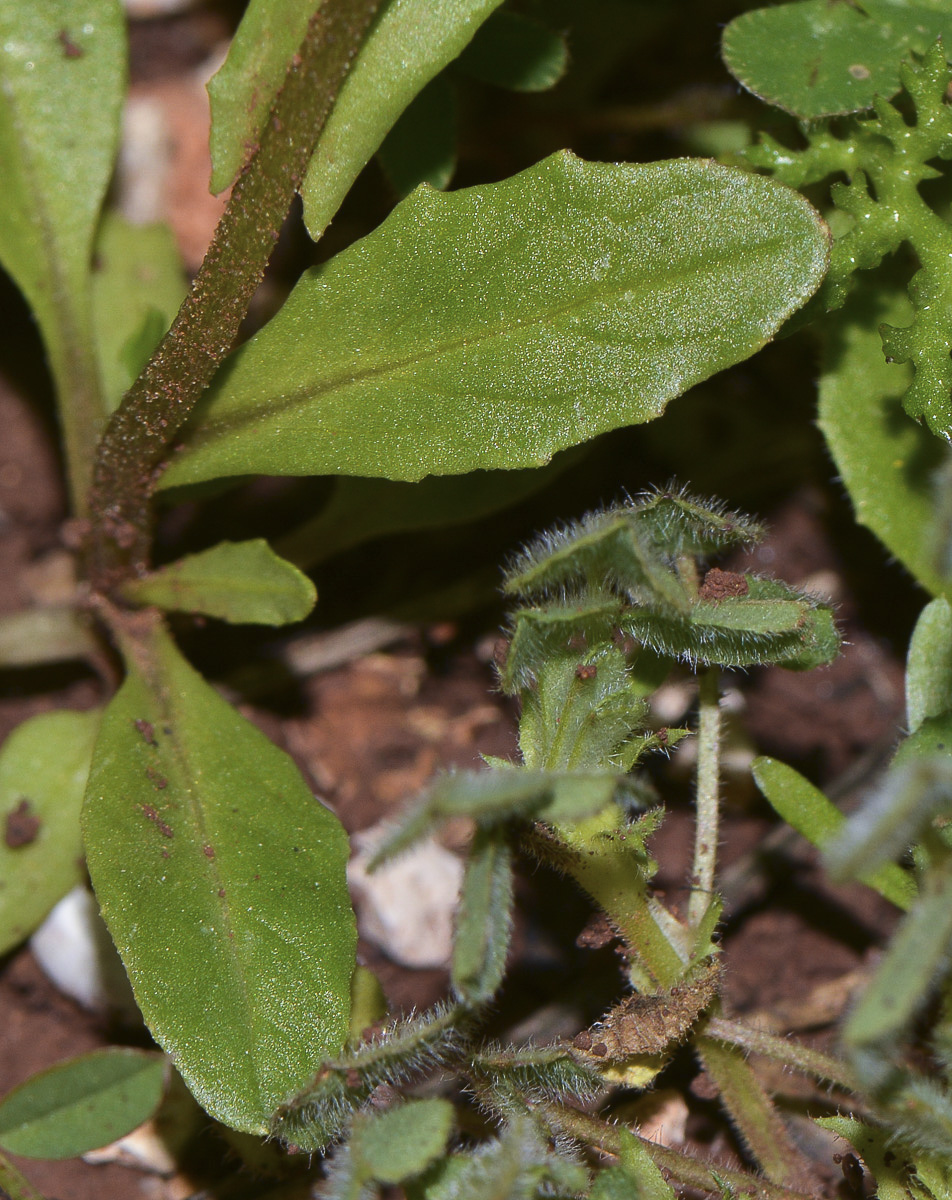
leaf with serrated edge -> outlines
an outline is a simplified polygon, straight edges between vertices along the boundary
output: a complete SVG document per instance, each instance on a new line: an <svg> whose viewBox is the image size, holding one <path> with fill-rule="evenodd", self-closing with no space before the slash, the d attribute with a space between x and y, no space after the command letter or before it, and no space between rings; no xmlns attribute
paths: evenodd
<svg viewBox="0 0 952 1200"><path fill-rule="evenodd" d="M83 878L80 811L100 716L99 710L85 713L61 711L38 715L25 721L8 738L0 751L0 816L6 822L5 836L0 842L0 953L6 953L36 929L56 903Z"/></svg>
<svg viewBox="0 0 952 1200"><path fill-rule="evenodd" d="M345 882L348 843L337 819L314 798L289 758L222 700L181 657L165 631L146 613L139 634L123 647L130 674L104 715L84 807L84 829L90 874L109 930L122 956L145 1020L200 1102L216 1119L246 1132L263 1133L274 1110L306 1081L321 1060L340 1051L347 1034L356 933Z"/></svg>
<svg viewBox="0 0 952 1200"><path fill-rule="evenodd" d="M306 273L277 317L229 360L199 407L161 487L238 474L362 474L407 480L484 468L537 466L557 451L619 426L650 420L685 389L758 350L817 287L827 266L827 228L805 199L767 179L698 159L646 165L592 164L562 152L506 181L447 194L420 189L402 203L381 227L324 266Z"/></svg>
<svg viewBox="0 0 952 1200"><path fill-rule="evenodd" d="M107 1048L61 1062L27 1079L0 1101L0 1145L9 1152L29 1157L55 1159L70 1158L106 1145L126 1135L151 1116L161 1100L167 1072L167 1061L157 1053L125 1048Z"/></svg>
<svg viewBox="0 0 952 1200"><path fill-rule="evenodd" d="M0 108L0 156L4 165L4 199L0 211L0 260L28 299L42 331L61 398L77 402L76 389L89 383L93 371L89 294L90 257L99 208L113 169L125 81L124 21L118 0L45 0L37 5L4 0L0 4L0 80L4 101ZM94 416L102 416L98 396L87 396Z"/></svg>
<svg viewBox="0 0 952 1200"><path fill-rule="evenodd" d="M144 577L130 581L123 589L127 598L137 603L151 604L168 611L198 612L234 623L251 623L275 626L304 620L316 603L316 591L313 584L300 570L274 553L263 538L238 543L223 542L203 552L187 556Z"/></svg>

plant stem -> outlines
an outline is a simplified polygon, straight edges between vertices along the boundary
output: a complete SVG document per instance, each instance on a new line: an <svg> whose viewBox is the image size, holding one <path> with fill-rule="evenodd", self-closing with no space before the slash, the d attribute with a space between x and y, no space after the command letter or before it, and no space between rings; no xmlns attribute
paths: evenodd
<svg viewBox="0 0 952 1200"><path fill-rule="evenodd" d="M292 199L303 180L312 153L341 85L382 0L327 0L311 18L303 43L291 63L253 156L240 176L191 290L166 336L114 415L99 445L88 506L92 525L88 539L87 568L95 591L111 592L121 580L136 575L147 565L151 538L150 500L164 455L233 344L250 300L261 280Z"/></svg>
<svg viewBox="0 0 952 1200"><path fill-rule="evenodd" d="M719 787L721 719L717 670L709 667L699 674L698 766L697 771L695 844L688 913L688 921L691 926L698 926L713 897L719 833Z"/></svg>
<svg viewBox="0 0 952 1200"><path fill-rule="evenodd" d="M727 1043L750 1053L760 1054L848 1091L854 1091L858 1088L846 1063L796 1042L720 1017L714 1017L709 1020L705 1028L706 1035L714 1040Z"/></svg>

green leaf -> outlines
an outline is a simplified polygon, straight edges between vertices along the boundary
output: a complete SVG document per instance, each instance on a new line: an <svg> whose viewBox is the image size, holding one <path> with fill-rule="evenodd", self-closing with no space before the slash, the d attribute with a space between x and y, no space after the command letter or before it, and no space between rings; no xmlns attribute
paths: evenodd
<svg viewBox="0 0 952 1200"><path fill-rule="evenodd" d="M859 6L822 0L805 0L747 12L731 21L724 32L722 50L726 65L743 85L760 98L806 120L869 109L877 97L892 97L900 88L900 62L914 50L921 54L940 36L952 41L952 19L945 4L927 2L916 4L864 0Z"/></svg>
<svg viewBox="0 0 952 1200"><path fill-rule="evenodd" d="M0 156L4 165L4 197L0 212L0 259L30 303L43 334L64 413L67 447L72 461L90 454L105 414L99 393L90 318L90 256L100 205L113 170L125 80L124 20L118 0L45 0L41 5L2 0L0 7Z"/></svg>
<svg viewBox="0 0 952 1200"><path fill-rule="evenodd" d="M620 1165L618 1169L628 1181L629 1190L624 1196L631 1196L631 1188L634 1184L639 1200L674 1200L675 1192L665 1179L659 1168L655 1165L641 1140L623 1126L619 1125L616 1131L619 1138L619 1155ZM595 1197L598 1189L591 1194Z"/></svg>
<svg viewBox="0 0 952 1200"><path fill-rule="evenodd" d="M513 885L512 851L505 832L476 830L468 857L457 917L452 961L451 980L455 993L462 1002L480 1004L490 1000L500 986L504 974L512 927Z"/></svg>
<svg viewBox="0 0 952 1200"><path fill-rule="evenodd" d="M164 487L227 475L341 473L408 479L488 468L538 466L558 450L619 426L649 420L688 387L755 352L816 288L826 267L826 227L801 196L767 179L702 161L684 160L641 166L586 163L563 152L502 183L444 194L422 189L403 202L380 228L324 266L306 273L277 317L229 360L190 424L185 446L161 480Z"/></svg>
<svg viewBox="0 0 952 1200"><path fill-rule="evenodd" d="M5 823L4 836L0 843L0 954L4 954L32 933L62 897L83 878L80 812L100 717L98 710L85 713L62 711L38 715L25 721L8 738L0 751L0 817Z"/></svg>
<svg viewBox="0 0 952 1200"><path fill-rule="evenodd" d="M952 708L952 609L946 599L940 597L927 605L920 615L913 633L908 652L905 683L907 719L910 732L915 732L927 718L934 718Z"/></svg>
<svg viewBox="0 0 952 1200"><path fill-rule="evenodd" d="M566 39L536 21L519 13L502 10L492 14L479 29L472 41L460 56L458 66L473 77L489 84L520 92L538 92L551 88L562 78L568 66L569 56Z"/></svg>
<svg viewBox="0 0 952 1200"><path fill-rule="evenodd" d="M298 569L275 554L263 538L238 543L223 542L205 551L187 556L148 575L128 582L124 588L125 597L135 603L154 605L168 611L198 612L236 624L249 623L277 626L304 620L316 603L316 590L312 582Z"/></svg>
<svg viewBox="0 0 952 1200"><path fill-rule="evenodd" d="M411 102L396 122L377 152L378 160L397 196L402 199L422 183L438 189L447 188L456 167L456 94L442 73L432 80Z"/></svg>
<svg viewBox="0 0 952 1200"><path fill-rule="evenodd" d="M0 1194L4 1194L8 1200L45 1200L40 1194L3 1155L0 1155Z"/></svg>
<svg viewBox="0 0 952 1200"><path fill-rule="evenodd" d="M323 1058L340 1050L347 1033L356 931L345 884L347 841L337 819L313 797L289 758L221 699L181 657L164 630L143 618L142 634L124 648L129 676L107 709L93 762L83 817L89 871L109 930L121 955L146 1022L200 1102L215 1118L244 1132L264 1133L272 1113L308 1078Z"/></svg>
<svg viewBox="0 0 952 1200"><path fill-rule="evenodd" d="M822 848L845 828L846 818L824 794L793 768L765 755L754 760L751 770L756 784L778 815L815 846ZM914 877L895 863L887 863L875 869L861 872L857 878L902 909L908 909L918 893Z"/></svg>
<svg viewBox="0 0 952 1200"><path fill-rule="evenodd" d="M909 1164L904 1154L898 1154L891 1131L865 1124L852 1117L838 1117L814 1118L816 1124L849 1142L861 1157L876 1181L876 1193L878 1200L924 1200L927 1194L910 1182L909 1175Z"/></svg>
<svg viewBox="0 0 952 1200"><path fill-rule="evenodd" d="M110 212L104 215L96 241L92 283L93 319L104 401L110 412L117 406L171 323L186 293L186 281L176 242L169 227L159 224L143 226L129 223L116 213Z"/></svg>
<svg viewBox="0 0 952 1200"><path fill-rule="evenodd" d="M164 1056L152 1052L123 1048L107 1048L62 1062L29 1078L0 1100L0 1146L14 1154L36 1158L61 1159L76 1156L108 1144L129 1133L152 1115L161 1100L168 1066Z"/></svg>
<svg viewBox="0 0 952 1200"><path fill-rule="evenodd" d="M348 74L312 159L301 191L305 222L312 237L317 241L334 216L356 178L377 151L402 112L432 79L466 47L484 20L499 6L501 0L442 0L438 5L429 0L397 0L385 5Z"/></svg>
<svg viewBox="0 0 952 1200"><path fill-rule="evenodd" d="M355 1118L350 1146L352 1154L365 1175L381 1183L394 1184L421 1173L442 1154L452 1129L455 1115L453 1106L449 1101L434 1098L406 1102L373 1116L361 1115Z"/></svg>
<svg viewBox="0 0 952 1200"><path fill-rule="evenodd" d="M907 299L889 288L870 284L841 312L827 321L819 393L819 424L851 500L857 521L870 529L927 590L940 595L946 588L933 560L931 535L934 502L929 484L930 475L943 459L942 445L923 428L904 415L900 399L912 380L909 367L886 363L877 326L882 322L904 325L912 314Z"/></svg>

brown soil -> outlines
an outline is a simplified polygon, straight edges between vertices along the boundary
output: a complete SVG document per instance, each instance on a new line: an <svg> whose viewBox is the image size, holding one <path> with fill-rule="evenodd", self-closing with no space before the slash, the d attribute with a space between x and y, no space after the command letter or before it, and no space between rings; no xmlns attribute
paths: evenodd
<svg viewBox="0 0 952 1200"><path fill-rule="evenodd" d="M257 711L252 715L294 756L351 832L365 828L401 808L440 767L476 767L482 754L512 755L515 742L513 712L494 691L490 657L494 626L416 630L394 645L298 681L293 714ZM731 779L723 841L729 907L725 938L725 1001L729 1012L762 1017L778 1029L829 1042L843 1007L893 919L890 907L865 890L829 888L802 843L792 840L759 854L773 824L747 782ZM771 536L752 561L724 564L733 570L752 565L796 582L814 582L835 592L848 628L844 654L831 668L804 675L768 670L735 680L744 695L743 736L749 743L803 767L825 785L866 763L870 771L899 735L903 710L901 663L877 634L864 627L843 574L842 562L824 521L824 496L808 488L774 513ZM169 173L160 189L189 265L195 267L221 205L207 197L206 116L197 75L229 29L224 17L204 14L140 24L133 37L136 94L166 107L173 132ZM47 594L61 561L58 533L65 506L49 429L24 401L24 378L0 378L0 613L12 612ZM7 958L0 973L0 1095L40 1068L110 1041L116 1031L56 992L24 948ZM524 882L511 981L502 1002L511 1026L550 998L567 952L591 915L585 902L540 872ZM130 1200L143 1195L170 1200L187 1195L181 1176L167 1183L122 1166L18 1160L22 1170L49 1200ZM0 681L0 736L34 713L53 707L86 708L101 699L101 684L89 671L11 671ZM660 864L658 883L671 903L685 895L691 850L691 813L676 801L653 847ZM361 956L380 976L395 1009L427 1006L445 991L445 972L398 969L369 944L361 944ZM620 983L610 948L572 951L575 974L604 979L604 995L543 1019L547 1029L572 1034L571 1024L597 1016L583 1006L610 1002ZM707 1098L702 1079L689 1094L688 1140L702 1151L736 1159L738 1152ZM830 1145L804 1138L805 1151L814 1156L817 1186L833 1196L837 1175ZM683 1083L694 1068L678 1062L671 1073ZM731 576L711 580L729 591Z"/></svg>

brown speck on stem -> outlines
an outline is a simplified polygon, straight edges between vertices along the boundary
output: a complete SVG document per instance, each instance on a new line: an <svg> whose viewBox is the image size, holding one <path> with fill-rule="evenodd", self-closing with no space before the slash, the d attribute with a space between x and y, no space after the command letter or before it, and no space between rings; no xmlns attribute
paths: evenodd
<svg viewBox="0 0 952 1200"><path fill-rule="evenodd" d="M4 842L8 848L17 849L30 844L36 840L42 825L41 819L32 812L29 800L23 797L16 807L7 813L5 823Z"/></svg>

